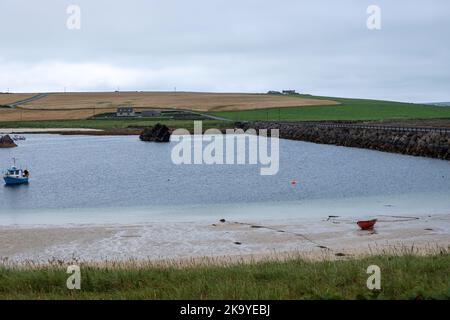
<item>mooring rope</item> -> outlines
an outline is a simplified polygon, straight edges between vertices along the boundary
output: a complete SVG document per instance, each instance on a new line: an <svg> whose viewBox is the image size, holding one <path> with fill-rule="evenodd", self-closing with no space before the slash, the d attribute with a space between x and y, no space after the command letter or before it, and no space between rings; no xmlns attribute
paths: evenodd
<svg viewBox="0 0 450 320"><path fill-rule="evenodd" d="M377 215L372 217L377 218L378 223L379 222L402 222L420 220L420 218L418 217L403 216L385 215ZM337 216L329 216L325 221L337 222L350 223L356 223L356 220L352 219L337 219L341 217ZM390 220L386 219L379 219L376 217L382 217L395 218Z"/></svg>
<svg viewBox="0 0 450 320"><path fill-rule="evenodd" d="M319 243L300 233L293 232L271 227L260 225L256 225L248 223L238 222L234 222L235 224L246 225L251 227L254 228L266 229L274 231L279 232L290 234L297 236L298 236L320 248L328 250L332 252L336 251L332 249Z"/></svg>
<svg viewBox="0 0 450 320"><path fill-rule="evenodd" d="M294 232L266 226L262 225L257 225L249 223L235 221L232 223L249 226L252 228L257 228L266 229L274 231L279 232L290 234L300 237L316 246L316 247L327 250L334 253L338 256L343 256L349 254L344 254L333 249L327 246L321 244L316 241L311 239L305 235L297 232ZM395 220L390 220L376 219L380 222L403 222L408 221L419 220L419 217L400 216L386 215L379 215L373 217L387 217L397 219ZM356 220L346 219L341 219L337 220L336 218L341 218L338 216L329 216L326 221L338 222L356 223Z"/></svg>

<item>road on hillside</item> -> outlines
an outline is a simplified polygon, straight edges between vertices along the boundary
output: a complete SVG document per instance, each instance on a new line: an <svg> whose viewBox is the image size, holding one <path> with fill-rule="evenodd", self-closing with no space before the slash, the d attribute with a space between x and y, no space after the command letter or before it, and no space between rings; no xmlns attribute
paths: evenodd
<svg viewBox="0 0 450 320"><path fill-rule="evenodd" d="M188 110L176 109L178 110L195 115L198 115L206 118L210 120L227 121L232 121L232 120L221 117L216 116L204 113L194 111L190 110Z"/></svg>
<svg viewBox="0 0 450 320"><path fill-rule="evenodd" d="M15 108L20 105L40 99L45 97L49 94L47 93L41 93L39 94L38 94L29 98L21 100L8 104L7 105L11 108Z"/></svg>

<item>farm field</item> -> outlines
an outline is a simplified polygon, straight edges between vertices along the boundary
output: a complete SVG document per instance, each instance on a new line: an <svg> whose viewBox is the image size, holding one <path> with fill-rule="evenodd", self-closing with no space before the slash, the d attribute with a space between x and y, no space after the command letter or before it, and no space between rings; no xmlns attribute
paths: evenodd
<svg viewBox="0 0 450 320"><path fill-rule="evenodd" d="M91 92L87 93L52 93L47 96L21 105L15 109L0 109L0 121L43 120L72 119L84 119L94 115L109 112L114 112L119 105L131 105L138 111L145 108L178 109L186 109L206 112L232 110L236 111L275 107L280 108L298 106L331 105L335 105L339 103L331 100L322 100L306 97L259 94L235 93L203 93L181 92ZM35 94L9 94L4 98L4 104L10 103L30 97Z"/></svg>
<svg viewBox="0 0 450 320"><path fill-rule="evenodd" d="M0 106L2 105L6 105L17 101L27 99L35 95L36 94L30 93L16 93L12 94L0 93Z"/></svg>
<svg viewBox="0 0 450 320"><path fill-rule="evenodd" d="M287 108L272 108L253 110L245 110L238 112L232 111L212 112L211 114L222 117L235 120L269 120L302 121L325 120L392 120L415 119L448 119L450 123L450 108L446 108L421 104L417 104L386 101L358 99L338 98L314 97L320 99L331 99L340 103L340 105L330 106L323 105L311 107L307 106Z"/></svg>
<svg viewBox="0 0 450 320"><path fill-rule="evenodd" d="M421 119L439 119L443 121L450 120L450 108L429 105L376 100L324 97L305 95L292 95L288 96L264 94L224 93L152 92L103 92L98 93L53 93L39 99L23 104L16 108L0 108L0 122L9 122L12 127L18 127L14 122L23 122L41 120L80 120L110 112L115 112L118 105L132 105L138 112L146 108L177 109L193 110L236 121L245 120L302 121L327 120L343 120L350 121L379 120L377 121L395 120L399 121ZM35 94L0 94L0 100L4 104L31 97ZM109 122L115 127L115 123Z"/></svg>
<svg viewBox="0 0 450 320"><path fill-rule="evenodd" d="M277 106L278 107L284 107L304 105L334 105L338 103L331 100L325 101L316 99L311 97L300 97L293 95L272 95L252 93L213 93L191 92L76 92L74 93L51 93L47 96L41 99L22 105L23 108L30 109L74 109L86 108L90 109L94 107L103 108L114 108L119 105L130 104L137 108L149 107L170 108L180 108L193 109L201 111L240 110L264 108ZM33 94L9 94L8 102L11 102L35 95Z"/></svg>
<svg viewBox="0 0 450 320"><path fill-rule="evenodd" d="M20 121L53 120L80 119L85 119L94 115L105 111L99 110L93 111L88 109L72 110L28 110L20 108L11 109L7 108L0 108L0 122ZM108 108L106 111L110 111Z"/></svg>

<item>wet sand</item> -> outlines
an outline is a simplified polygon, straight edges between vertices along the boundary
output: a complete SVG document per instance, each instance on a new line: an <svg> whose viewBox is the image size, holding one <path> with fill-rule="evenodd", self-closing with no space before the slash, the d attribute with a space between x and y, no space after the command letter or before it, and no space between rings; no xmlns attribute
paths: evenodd
<svg viewBox="0 0 450 320"><path fill-rule="evenodd" d="M73 260L100 263L106 261L122 262L132 260L140 261L189 260L205 257L216 259L261 259L269 257L284 257L294 254L300 254L306 257L348 257L387 252L413 251L417 253L424 253L450 249L450 214L412 217L378 216L379 221L373 231L361 231L356 224L356 219L348 218L302 218L286 220L236 221L206 221L165 223L161 222L136 225L75 225L53 226L0 226L0 257L4 263L22 263L30 260L36 263L44 263L57 260L68 262Z"/></svg>

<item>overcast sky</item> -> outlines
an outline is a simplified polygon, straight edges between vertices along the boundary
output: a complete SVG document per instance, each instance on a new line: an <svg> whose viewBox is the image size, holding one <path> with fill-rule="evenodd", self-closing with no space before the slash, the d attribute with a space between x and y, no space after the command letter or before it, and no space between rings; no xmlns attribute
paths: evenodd
<svg viewBox="0 0 450 320"><path fill-rule="evenodd" d="M33 92L74 91L155 90L205 91L230 92L264 92L268 90L295 89L300 92L332 96L359 97L419 102L450 101L450 1L446 0L326 0L129 0L125 1L101 0L0 0L0 91ZM368 5L377 4L381 10L381 30L369 30L366 25ZM70 15L66 12L68 5L78 5L81 10L81 30L69 30L66 24Z"/></svg>

